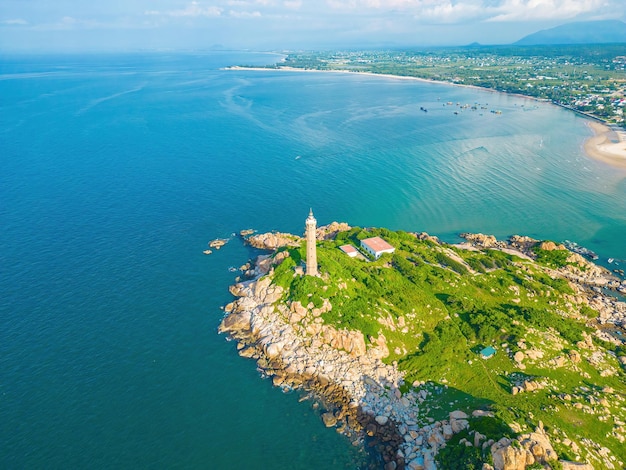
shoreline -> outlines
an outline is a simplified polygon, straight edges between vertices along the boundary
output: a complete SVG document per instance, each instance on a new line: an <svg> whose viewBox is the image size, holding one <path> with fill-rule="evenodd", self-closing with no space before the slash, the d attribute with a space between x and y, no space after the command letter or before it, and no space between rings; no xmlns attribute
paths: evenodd
<svg viewBox="0 0 626 470"><path fill-rule="evenodd" d="M424 83L445 85L466 88L470 88L495 93L504 93L513 96L541 102L547 102L549 101L529 96L513 93L508 93L493 89L474 85L470 85L430 79L406 75L399 75L360 71L355 71L344 69L331 69L327 70L309 69L286 66L280 66L275 68L257 67L230 66L223 69L226 70L232 70L271 71L299 72L314 73L333 73L359 75L374 77L379 77L391 79L417 81Z"/></svg>
<svg viewBox="0 0 626 470"><path fill-rule="evenodd" d="M290 256L288 251L280 251L279 247L300 245L301 237L277 232L257 235L246 240L252 247L271 252L245 264L247 280L238 279L229 289L235 299L224 307L225 315L218 330L236 342L239 356L255 360L262 376L270 379L273 385L284 390L299 390L303 399L312 398L321 403L316 406L324 425L350 438L352 445L372 450L376 461L386 469L437 470L436 455L457 433L470 432L469 445L489 450L494 460L503 460L505 452L512 453L512 440L505 437L492 439L471 430L474 419L494 416L490 409L456 406L452 402L444 415L436 420L429 413L428 401L436 397L448 385L417 381L405 384L405 374L395 362L387 364L381 360L390 355L386 339L381 331L366 344L364 333L358 330L340 329L325 323L322 316L333 308L330 300L325 299L320 307L284 300L285 288L273 283L274 269ZM607 270L573 255L588 268L583 271L561 270L549 272L576 285L576 295L584 297L599 313L598 322L618 325L626 320L626 306L612 298L600 296L590 286L616 288L626 287L626 282L621 283ZM463 249L493 249L525 256L538 240L513 235L507 243L481 234L462 234L467 241ZM522 433L521 427L515 439L522 454L540 444L544 450L540 454L557 456L540 421L534 432ZM333 223L317 234L318 240L343 228Z"/></svg>
<svg viewBox="0 0 626 470"><path fill-rule="evenodd" d="M594 135L586 139L583 145L583 149L587 156L590 158L617 168L626 169L626 146L625 133L610 129L606 124L596 121L589 120L586 125L594 132ZM612 141L612 137L616 138L617 142Z"/></svg>
<svg viewBox="0 0 626 470"><path fill-rule="evenodd" d="M626 169L626 132L617 132L609 128L607 124L597 118L585 116L588 120L587 125L595 134L585 139L582 145L582 150L588 158L616 168ZM284 66L274 68L230 66L223 69L226 70L278 71L316 73L335 73L352 74L403 80L411 80L421 82L476 89L496 93L502 93L539 102L548 102L550 101L515 93L508 93L488 88L472 85L460 84L417 77L388 74L381 74L372 72L354 71L337 69L333 70L323 70L307 69ZM612 142L610 136L617 136L617 142ZM576 112L568 107L556 104L558 106Z"/></svg>

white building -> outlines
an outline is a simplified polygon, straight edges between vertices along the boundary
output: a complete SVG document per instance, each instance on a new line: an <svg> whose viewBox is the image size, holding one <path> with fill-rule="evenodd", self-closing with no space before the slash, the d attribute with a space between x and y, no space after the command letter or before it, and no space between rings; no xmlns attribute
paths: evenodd
<svg viewBox="0 0 626 470"><path fill-rule="evenodd" d="M358 253L357 249L352 245L347 244L349 245L343 245L338 248L341 250L350 257L356 257Z"/></svg>
<svg viewBox="0 0 626 470"><path fill-rule="evenodd" d="M380 237L373 237L361 240L361 247L366 251L377 259L384 253L393 253L395 250L395 248Z"/></svg>

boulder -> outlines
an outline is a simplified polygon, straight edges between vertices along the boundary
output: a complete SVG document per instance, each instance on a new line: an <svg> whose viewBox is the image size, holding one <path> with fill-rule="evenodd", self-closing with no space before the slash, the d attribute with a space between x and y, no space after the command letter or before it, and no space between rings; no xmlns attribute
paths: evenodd
<svg viewBox="0 0 626 470"><path fill-rule="evenodd" d="M256 248L272 251L276 250L278 248L286 246L300 246L300 237L285 233L275 232L271 232L269 233L258 234L250 236L246 240L247 243Z"/></svg>
<svg viewBox="0 0 626 470"><path fill-rule="evenodd" d="M424 470L424 458L420 456L412 460L407 464L407 468L410 470Z"/></svg>
<svg viewBox="0 0 626 470"><path fill-rule="evenodd" d="M450 412L449 416L450 420L456 420L454 419L462 420L466 420L468 419L468 415L464 412L459 410L455 410L457 411Z"/></svg>
<svg viewBox="0 0 626 470"><path fill-rule="evenodd" d="M575 350L571 350L568 354L569 359L574 363L577 364L581 362L581 356L579 352Z"/></svg>
<svg viewBox="0 0 626 470"><path fill-rule="evenodd" d="M523 252L527 252L529 250L534 246L540 242L535 239L525 236L514 235L510 237L509 242L511 246Z"/></svg>
<svg viewBox="0 0 626 470"><path fill-rule="evenodd" d="M330 240L335 239L338 233L347 231L351 230L351 226L344 222L339 223L335 221L327 225L317 228L316 233L316 238L319 240Z"/></svg>
<svg viewBox="0 0 626 470"><path fill-rule="evenodd" d="M469 424L467 420L459 419L454 419L456 420L451 420L450 424L452 431L456 434L469 427Z"/></svg>
<svg viewBox="0 0 626 470"><path fill-rule="evenodd" d="M289 319L290 323L298 323L307 316L308 310L302 305L300 301L293 301L290 306L290 315Z"/></svg>
<svg viewBox="0 0 626 470"><path fill-rule="evenodd" d="M540 422L535 432L519 436L519 441L524 449L531 453L535 461L543 464L551 460L556 460L558 457L552 446L548 436L543 428L543 424Z"/></svg>
<svg viewBox="0 0 626 470"><path fill-rule="evenodd" d="M465 239L470 243L475 246L486 248L492 248L497 247L501 245L501 243L497 241L496 237L492 235L485 235L480 233L476 234L466 233L462 233L460 236Z"/></svg>
<svg viewBox="0 0 626 470"><path fill-rule="evenodd" d="M337 420L333 413L331 412L327 412L322 414L322 419L326 427L333 427L337 424Z"/></svg>
<svg viewBox="0 0 626 470"><path fill-rule="evenodd" d="M265 353L268 358L273 359L279 357L284 346L282 342L275 342L277 343L272 343L267 345L265 349Z"/></svg>
<svg viewBox="0 0 626 470"><path fill-rule="evenodd" d="M544 241L540 243L539 248L543 250L549 251L564 250L567 248L562 244L558 245L551 241Z"/></svg>
<svg viewBox="0 0 626 470"><path fill-rule="evenodd" d="M262 255L258 256L255 262L254 277L267 274L270 270L273 264L273 261L269 255Z"/></svg>
<svg viewBox="0 0 626 470"><path fill-rule="evenodd" d="M381 359L385 358L389 356L389 350L386 343L386 337L382 333L376 338L372 337L370 340L374 347L369 350L370 356L375 359Z"/></svg>
<svg viewBox="0 0 626 470"><path fill-rule="evenodd" d="M384 415L383 415L379 415L375 417L375 421L380 425L383 426L388 423L389 417Z"/></svg>
<svg viewBox="0 0 626 470"><path fill-rule="evenodd" d="M219 327L219 332L242 331L249 331L251 326L251 312L246 311L239 313L232 313L225 317L221 323Z"/></svg>
<svg viewBox="0 0 626 470"><path fill-rule="evenodd" d="M249 281L248 281L246 282L242 282L234 284L229 287L229 290L232 295L236 297L242 297L248 295L248 291L247 288L254 285L255 284Z"/></svg>
<svg viewBox="0 0 626 470"><path fill-rule="evenodd" d="M284 250L286 251L281 251L277 253L276 254L273 258L273 264L277 266L281 264L284 260L290 256L290 255L289 251Z"/></svg>
<svg viewBox="0 0 626 470"><path fill-rule="evenodd" d="M504 438L492 445L491 450L493 461L494 470L525 470L527 465L531 465L536 462L530 451L524 448L513 447L509 439Z"/></svg>
<svg viewBox="0 0 626 470"><path fill-rule="evenodd" d="M377 428L376 424L372 423L369 423L366 427L366 434L371 437L373 437L377 432Z"/></svg>

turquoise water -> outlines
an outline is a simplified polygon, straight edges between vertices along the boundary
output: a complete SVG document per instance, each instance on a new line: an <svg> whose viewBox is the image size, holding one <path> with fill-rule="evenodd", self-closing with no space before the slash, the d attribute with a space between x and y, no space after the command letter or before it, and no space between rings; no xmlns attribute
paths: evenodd
<svg viewBox="0 0 626 470"><path fill-rule="evenodd" d="M218 53L201 55L173 55L73 57L4 57L0 71L0 226L2 230L0 333L0 468L356 468L364 456L341 436L324 428L310 402L299 403L297 394L283 394L258 376L254 362L237 357L234 345L216 333L233 275L227 268L241 265L251 253L236 240L209 257L202 254L209 240L246 228L301 232L310 205L320 223L341 220L357 225L430 232L452 242L463 231L480 231L503 237L516 233L557 240L570 239L594 250L602 257L626 258L626 173L585 158L581 143L591 134L582 118L549 104L473 89L350 74L224 71L223 65L269 63L276 55ZM488 109L474 112L443 105L447 102L481 103Z"/></svg>

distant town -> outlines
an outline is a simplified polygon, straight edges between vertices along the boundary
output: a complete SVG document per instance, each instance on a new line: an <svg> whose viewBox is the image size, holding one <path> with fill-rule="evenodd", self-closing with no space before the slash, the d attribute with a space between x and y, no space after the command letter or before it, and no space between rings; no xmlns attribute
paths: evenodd
<svg viewBox="0 0 626 470"><path fill-rule="evenodd" d="M455 48L373 51L334 51L298 52L289 53L284 61L271 67L280 68L289 67L311 70L339 70L408 76L457 84L477 86L509 93L514 93L549 101L596 118L610 124L626 127L624 112L626 105L626 49L623 44L527 46L470 46Z"/></svg>

